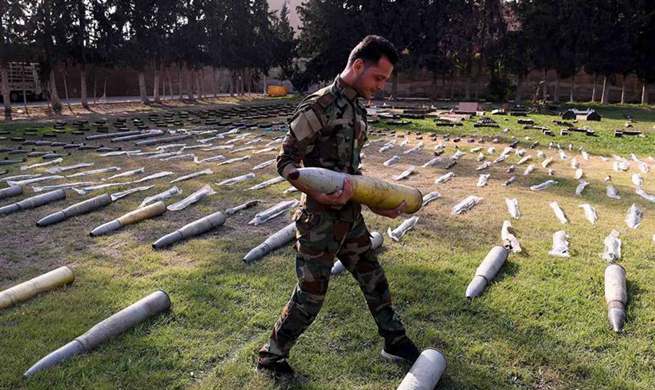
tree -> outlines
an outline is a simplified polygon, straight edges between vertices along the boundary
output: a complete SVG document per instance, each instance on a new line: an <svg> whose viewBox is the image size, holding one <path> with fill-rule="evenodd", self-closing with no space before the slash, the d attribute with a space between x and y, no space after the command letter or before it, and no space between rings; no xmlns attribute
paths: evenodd
<svg viewBox="0 0 655 390"><path fill-rule="evenodd" d="M27 3L23 1L9 0L0 0L0 79L1 79L0 92L3 100L5 120L12 120L11 96L11 92L9 88L8 75L9 59L29 59L30 53L27 31L25 27L27 18L26 7Z"/></svg>
<svg viewBox="0 0 655 390"><path fill-rule="evenodd" d="M35 0L33 12L29 21L29 29L33 34L33 40L38 47L43 80L48 74L46 84L48 88L50 105L55 113L61 113L62 106L56 83L55 73L64 63L68 59L71 42L70 26L72 26L74 14L71 9L72 2L64 0Z"/></svg>
<svg viewBox="0 0 655 390"><path fill-rule="evenodd" d="M279 17L273 18L273 42L272 55L273 57L272 66L281 66L283 78L291 78L293 70L293 59L296 55L296 49L297 41L294 35L294 31L289 21L289 14L288 3L285 1L279 13Z"/></svg>
<svg viewBox="0 0 655 390"><path fill-rule="evenodd" d="M641 104L648 104L648 84L655 82L655 40L652 38L655 37L655 3L648 0L637 0L631 18L634 21L632 30L634 33L633 46L632 50L634 57L634 65L635 71L641 82Z"/></svg>

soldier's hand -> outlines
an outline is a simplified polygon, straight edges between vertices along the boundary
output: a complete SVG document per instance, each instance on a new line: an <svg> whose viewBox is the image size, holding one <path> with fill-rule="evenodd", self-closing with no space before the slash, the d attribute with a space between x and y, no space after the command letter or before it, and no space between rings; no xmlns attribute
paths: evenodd
<svg viewBox="0 0 655 390"><path fill-rule="evenodd" d="M394 219L404 213L407 207L407 205L406 201L402 201L400 205L397 207L393 209L381 209L370 207L371 211L379 215Z"/></svg>
<svg viewBox="0 0 655 390"><path fill-rule="evenodd" d="M353 192L352 184L349 178L345 178L342 189L335 192L331 194L326 194L318 193L313 196L315 200L322 204L331 205L343 205L351 199Z"/></svg>

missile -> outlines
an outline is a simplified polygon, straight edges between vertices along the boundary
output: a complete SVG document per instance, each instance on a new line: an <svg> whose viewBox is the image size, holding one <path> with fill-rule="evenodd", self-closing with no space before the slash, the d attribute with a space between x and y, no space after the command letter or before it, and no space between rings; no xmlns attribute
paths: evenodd
<svg viewBox="0 0 655 390"><path fill-rule="evenodd" d="M285 245L292 241L296 235L296 229L295 222L292 222L277 232L271 235L262 243L248 252L243 259L245 263L249 264L265 256L272 251Z"/></svg>
<svg viewBox="0 0 655 390"><path fill-rule="evenodd" d="M627 303L627 294L625 268L617 264L609 264L605 270L605 299L608 306L608 318L612 327L615 332L620 332L623 328L626 318L625 307Z"/></svg>
<svg viewBox="0 0 655 390"><path fill-rule="evenodd" d="M63 199L67 196L63 189L59 189L53 191L38 195L27 198L21 201L4 206L0 208L0 215L5 215L13 213L19 211L34 208L59 200Z"/></svg>
<svg viewBox="0 0 655 390"><path fill-rule="evenodd" d="M112 201L111 196L106 193L95 197L72 205L64 209L48 215L37 221L36 226L43 227L61 222L69 218L91 212L101 208L111 203Z"/></svg>
<svg viewBox="0 0 655 390"><path fill-rule="evenodd" d="M495 276L506 260L509 253L509 250L501 246L494 246L477 268L474 277L468 286L466 292L466 298L472 298L480 296L487 285Z"/></svg>
<svg viewBox="0 0 655 390"><path fill-rule="evenodd" d="M438 351L433 349L427 349L422 351L418 358L414 363L396 390L431 390L435 388L447 366L446 358Z"/></svg>
<svg viewBox="0 0 655 390"><path fill-rule="evenodd" d="M0 292L0 309L8 308L16 304L27 300L39 294L56 288L73 282L75 278L73 271L69 267L63 266L56 269Z"/></svg>
<svg viewBox="0 0 655 390"><path fill-rule="evenodd" d="M209 231L224 224L227 217L220 211L199 219L188 224L177 230L162 237L152 244L154 249L160 249L164 247L169 246L179 241L194 237Z"/></svg>
<svg viewBox="0 0 655 390"><path fill-rule="evenodd" d="M23 192L23 187L21 186L9 186L9 187L1 189L0 192L0 200L11 197L21 195Z"/></svg>
<svg viewBox="0 0 655 390"><path fill-rule="evenodd" d="M405 200L407 206L405 212L412 214L422 207L422 194L418 189L394 183L389 183L379 179L360 175L350 175L321 168L301 168L289 174L289 178L317 191L328 194L341 190L345 178L349 178L352 184L353 193L352 200L371 207L383 209L393 209L397 207Z"/></svg>
<svg viewBox="0 0 655 390"><path fill-rule="evenodd" d="M136 223L140 221L158 216L162 214L166 211L166 205L161 201L132 211L118 218L97 227L91 231L90 235L94 237L110 233L111 232L117 230L126 225Z"/></svg>
<svg viewBox="0 0 655 390"><path fill-rule="evenodd" d="M97 324L82 335L60 348L52 352L37 362L24 373L24 377L29 377L36 373L69 359L77 355L89 352L101 344L133 327L149 318L164 312L170 308L170 300L167 294L163 291L159 290L149 295Z"/></svg>

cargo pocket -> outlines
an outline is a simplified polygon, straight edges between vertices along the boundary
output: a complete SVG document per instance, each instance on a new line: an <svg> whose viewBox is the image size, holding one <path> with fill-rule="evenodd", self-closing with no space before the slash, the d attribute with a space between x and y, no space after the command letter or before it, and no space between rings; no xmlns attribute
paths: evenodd
<svg viewBox="0 0 655 390"><path fill-rule="evenodd" d="M337 251L331 249L333 241L333 224L330 218L323 214L303 209L300 213L296 221L297 233L297 247L298 252L306 261L317 261L321 263L331 264Z"/></svg>

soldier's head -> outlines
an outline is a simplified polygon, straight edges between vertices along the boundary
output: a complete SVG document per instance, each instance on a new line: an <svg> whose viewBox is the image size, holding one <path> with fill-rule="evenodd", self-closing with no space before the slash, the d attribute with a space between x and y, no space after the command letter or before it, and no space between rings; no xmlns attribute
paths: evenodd
<svg viewBox="0 0 655 390"><path fill-rule="evenodd" d="M386 82L391 76L394 66L398 60L398 54L393 44L385 38L375 35L369 35L354 47L349 56L346 68L342 74L344 81L357 90L360 95L366 98L372 98L375 94L383 89Z"/></svg>

